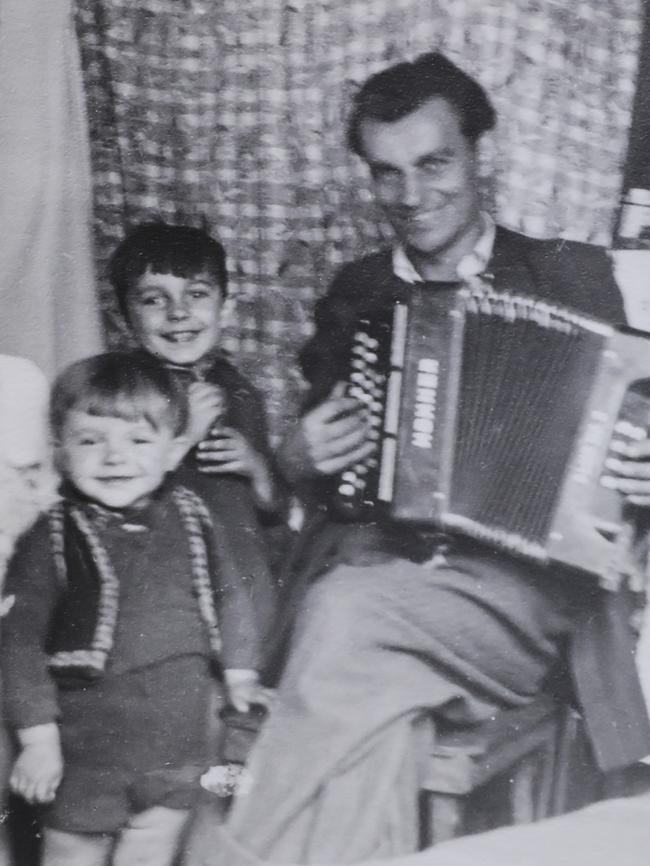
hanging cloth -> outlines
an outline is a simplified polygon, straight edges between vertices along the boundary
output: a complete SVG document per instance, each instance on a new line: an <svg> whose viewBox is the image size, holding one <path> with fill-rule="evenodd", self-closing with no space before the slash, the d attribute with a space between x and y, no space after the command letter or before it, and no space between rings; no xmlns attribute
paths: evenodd
<svg viewBox="0 0 650 866"><path fill-rule="evenodd" d="M100 350L100 330L92 258L91 227L91 182L87 127L78 50L73 23L72 0L0 0L0 78L3 90L0 113L0 351L30 357L49 377L68 362Z"/></svg>

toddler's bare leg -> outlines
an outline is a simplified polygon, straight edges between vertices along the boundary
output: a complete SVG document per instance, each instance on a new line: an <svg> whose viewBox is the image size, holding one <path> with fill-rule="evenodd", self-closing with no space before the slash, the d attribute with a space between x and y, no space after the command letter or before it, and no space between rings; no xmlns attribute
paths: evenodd
<svg viewBox="0 0 650 866"><path fill-rule="evenodd" d="M112 835L98 834L81 834L64 832L59 830L46 828L44 832L44 842L42 862L42 866L107 866L110 852L114 841Z"/></svg>
<svg viewBox="0 0 650 866"><path fill-rule="evenodd" d="M155 806L133 816L126 828L120 834L111 862L113 866L171 866L177 853L181 838L189 817L189 811L172 809L161 806Z"/></svg>

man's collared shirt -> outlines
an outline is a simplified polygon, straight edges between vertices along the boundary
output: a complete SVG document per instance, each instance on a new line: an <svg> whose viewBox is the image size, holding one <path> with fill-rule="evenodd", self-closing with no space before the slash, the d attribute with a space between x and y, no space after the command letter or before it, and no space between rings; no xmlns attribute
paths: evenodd
<svg viewBox="0 0 650 866"><path fill-rule="evenodd" d="M474 248L471 252L462 257L456 268L456 273L459 280L464 281L484 272L492 255L496 232L495 222L489 214L482 212L483 231ZM419 274L407 256L403 247L399 245L394 249L392 258L394 274L403 281L410 284L425 282L424 278Z"/></svg>

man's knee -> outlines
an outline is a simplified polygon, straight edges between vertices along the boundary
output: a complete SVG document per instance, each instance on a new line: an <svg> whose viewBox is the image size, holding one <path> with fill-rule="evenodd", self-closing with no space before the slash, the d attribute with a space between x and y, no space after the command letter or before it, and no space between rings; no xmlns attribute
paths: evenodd
<svg viewBox="0 0 650 866"><path fill-rule="evenodd" d="M306 593L298 612L293 642L294 650L297 645L310 647L310 654L320 647L329 652L336 648L342 652L357 646L369 634L369 630L363 627L363 623L380 618L386 601L378 602L372 578L372 568L357 568L344 566L336 569L315 582Z"/></svg>

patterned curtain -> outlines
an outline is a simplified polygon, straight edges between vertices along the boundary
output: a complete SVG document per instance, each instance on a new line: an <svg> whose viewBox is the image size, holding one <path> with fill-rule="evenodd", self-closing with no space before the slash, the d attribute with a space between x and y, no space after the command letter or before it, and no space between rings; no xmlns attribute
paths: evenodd
<svg viewBox="0 0 650 866"><path fill-rule="evenodd" d="M242 367L266 393L276 433L294 410L300 387L294 353L310 332L311 306L341 263L380 244L388 235L373 207L364 168L344 147L344 126L351 93L369 74L397 60L439 47L483 83L491 94L501 119L484 150L486 204L502 223L533 235L557 235L607 244L618 200L634 86L641 15L639 0L370 0L107 0L78 0L78 28L89 105L95 194L95 220L99 266L127 226L156 216L206 226L227 245L233 293L227 341ZM120 336L109 292L103 292L113 340Z"/></svg>

